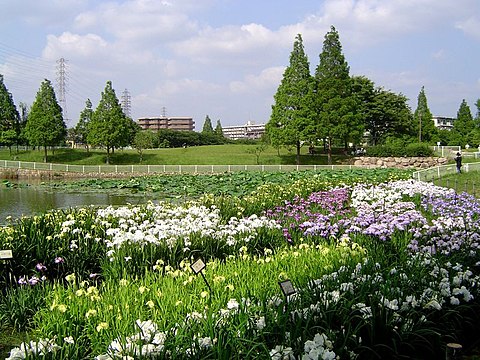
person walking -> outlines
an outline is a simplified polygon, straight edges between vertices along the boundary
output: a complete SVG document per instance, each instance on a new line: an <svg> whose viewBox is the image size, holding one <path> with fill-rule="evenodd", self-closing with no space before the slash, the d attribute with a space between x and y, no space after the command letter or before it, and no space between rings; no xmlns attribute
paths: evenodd
<svg viewBox="0 0 480 360"><path fill-rule="evenodd" d="M457 173L461 173L462 159L461 153L459 152L458 151L455 158Z"/></svg>

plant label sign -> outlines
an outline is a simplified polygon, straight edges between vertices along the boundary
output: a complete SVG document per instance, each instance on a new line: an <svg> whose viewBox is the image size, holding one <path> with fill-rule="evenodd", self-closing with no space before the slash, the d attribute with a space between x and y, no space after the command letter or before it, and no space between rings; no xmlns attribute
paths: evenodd
<svg viewBox="0 0 480 360"><path fill-rule="evenodd" d="M2 260L9 259L13 258L12 250L0 250L0 259Z"/></svg>
<svg viewBox="0 0 480 360"><path fill-rule="evenodd" d="M283 293L285 297L287 297L296 293L296 291L293 286L292 282L289 280L285 280L280 282L279 283L279 284Z"/></svg>
<svg viewBox="0 0 480 360"><path fill-rule="evenodd" d="M191 268L195 274L197 274L201 272L206 266L202 259L198 259L196 262L191 265Z"/></svg>

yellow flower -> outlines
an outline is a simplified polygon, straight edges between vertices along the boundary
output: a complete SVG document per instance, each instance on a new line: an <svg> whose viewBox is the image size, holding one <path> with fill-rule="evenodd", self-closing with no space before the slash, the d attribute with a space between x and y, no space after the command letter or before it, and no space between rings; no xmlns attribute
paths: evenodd
<svg viewBox="0 0 480 360"><path fill-rule="evenodd" d="M75 274L73 273L71 274L70 274L66 276L65 275L65 280L68 282L74 283L75 281Z"/></svg>
<svg viewBox="0 0 480 360"><path fill-rule="evenodd" d="M120 285L123 286L127 286L129 282L128 281L127 279L121 279L119 282Z"/></svg>
<svg viewBox="0 0 480 360"><path fill-rule="evenodd" d="M149 308L153 309L155 306L154 302L151 300L150 300L146 302L146 304Z"/></svg>
<svg viewBox="0 0 480 360"><path fill-rule="evenodd" d="M99 332L105 329L108 329L108 323L104 322L102 322L98 324L96 328L96 331Z"/></svg>
<svg viewBox="0 0 480 360"><path fill-rule="evenodd" d="M78 289L75 293L75 295L79 297L85 294L85 291L82 289Z"/></svg>
<svg viewBox="0 0 480 360"><path fill-rule="evenodd" d="M67 309L67 306L65 304L61 304L57 306L57 308L61 313L65 313Z"/></svg>
<svg viewBox="0 0 480 360"><path fill-rule="evenodd" d="M97 295L98 293L98 289L94 286L90 286L87 290L87 294L90 295L94 294Z"/></svg>
<svg viewBox="0 0 480 360"><path fill-rule="evenodd" d="M140 286L139 288L139 292L142 294L149 291L150 289L144 286Z"/></svg>
<svg viewBox="0 0 480 360"><path fill-rule="evenodd" d="M226 291L227 290L233 291L234 290L234 286L231 284L227 284L225 287Z"/></svg>
<svg viewBox="0 0 480 360"><path fill-rule="evenodd" d="M225 277L223 276L215 276L213 279L214 283L217 283L225 281Z"/></svg>
<svg viewBox="0 0 480 360"><path fill-rule="evenodd" d="M89 309L85 315L86 318L88 318L96 315L97 314L97 310L93 309Z"/></svg>
<svg viewBox="0 0 480 360"><path fill-rule="evenodd" d="M179 299L177 302L176 300L175 306L180 306L182 303L181 299L180 301Z"/></svg>
<svg viewBox="0 0 480 360"><path fill-rule="evenodd" d="M210 294L206 291L202 291L200 295L201 295L202 298L205 298Z"/></svg>

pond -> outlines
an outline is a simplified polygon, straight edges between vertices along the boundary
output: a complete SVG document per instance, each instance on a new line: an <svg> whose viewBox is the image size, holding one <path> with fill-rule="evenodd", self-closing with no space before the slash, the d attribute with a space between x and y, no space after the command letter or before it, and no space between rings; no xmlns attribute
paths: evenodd
<svg viewBox="0 0 480 360"><path fill-rule="evenodd" d="M52 209L65 209L73 207L84 207L92 205L104 206L115 205L138 204L153 200L151 195L120 193L106 190L102 192L78 192L55 190L49 188L41 185L39 181L16 181L7 183L0 182L0 225L6 224L7 217L17 218L24 215L28 216L43 213Z"/></svg>

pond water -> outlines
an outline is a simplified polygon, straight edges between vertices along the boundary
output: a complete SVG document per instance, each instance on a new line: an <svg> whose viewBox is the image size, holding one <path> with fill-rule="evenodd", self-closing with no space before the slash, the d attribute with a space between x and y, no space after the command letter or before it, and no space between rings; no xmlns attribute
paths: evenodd
<svg viewBox="0 0 480 360"><path fill-rule="evenodd" d="M52 209L67 209L73 207L85 207L91 205L105 206L112 205L140 204L152 200L151 196L135 194L120 194L107 191L103 192L68 192L50 189L46 187L40 186L38 182L29 182L15 181L13 187L8 187L0 181L0 225L5 225L7 217L17 218L24 215L28 216L43 213Z"/></svg>

